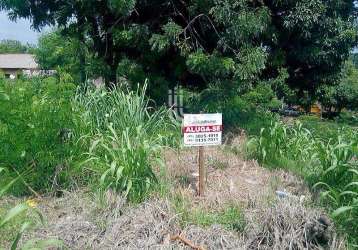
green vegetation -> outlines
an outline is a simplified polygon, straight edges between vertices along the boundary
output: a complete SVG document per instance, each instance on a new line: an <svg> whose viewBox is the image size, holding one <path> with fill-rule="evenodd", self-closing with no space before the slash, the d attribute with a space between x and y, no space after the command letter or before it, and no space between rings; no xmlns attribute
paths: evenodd
<svg viewBox="0 0 358 250"><path fill-rule="evenodd" d="M0 90L8 97L1 101L0 110L0 167L8 168L13 175L9 176L11 178L18 175L15 174L27 172L22 178L35 190L49 189L55 178L59 180L58 183L65 183L67 178L68 173L59 170L69 167L69 163L76 154L76 148L72 139L75 135L76 120L72 113L71 99L74 95L75 86L71 83L63 82L58 83L55 78L49 78L45 79L19 80L12 82L4 80L0 80ZM20 182L12 192L16 194L23 194L28 191L25 185ZM58 172L58 176L54 176L54 172Z"/></svg>
<svg viewBox="0 0 358 250"><path fill-rule="evenodd" d="M248 149L260 162L268 166L284 168L295 172L304 177L316 191L320 191L322 197L321 201L331 209L332 215L342 227L352 237L351 241L357 244L358 227L356 222L358 218L358 163L357 159L358 151L358 130L346 127L328 130L323 126L318 129L327 131L326 137L304 128L299 122L291 126L288 126L277 122L268 127L261 130L260 136L255 137L249 142Z"/></svg>
<svg viewBox="0 0 358 250"><path fill-rule="evenodd" d="M54 29L41 37L36 48L10 40L0 41L0 53L34 53L41 68L57 70L56 76L28 79L25 75L14 81L4 80L4 74L0 72L0 169L6 169L1 178L2 182L11 184L6 189L16 196L52 192L57 195L73 187L91 186L103 193L107 191L120 193L133 203L143 201L152 191L168 192L160 175L164 173L161 153L165 147L177 147L179 143L179 125L171 111L162 105L167 101L168 90L178 85L184 93L185 112L222 112L225 130L233 132L240 130L252 137L247 146L248 152L262 164L287 169L304 177L315 192L320 192L322 205L326 206L342 229L349 233L351 242L356 243L358 210L357 137L358 81L357 54L349 55L358 42L357 15L358 6L351 0L324 1L320 0L265 1L249 0L194 0L190 1L164 0L116 0L56 1L34 0L22 1L0 0L0 11L6 11L11 19L28 18L37 31L49 25ZM245 226L241 212L235 205L216 212L191 209L186 201L173 201L184 225L190 223L206 226L217 223L239 232ZM322 105L323 117L327 116L332 120L322 120L316 117L306 116L299 118L300 122L288 126L280 122L278 116L270 112L285 107L298 106L307 111L316 101ZM106 86L92 86L92 80L102 77ZM189 182L188 177L183 176L181 182ZM218 168L225 169L225 164L216 164Z"/></svg>
<svg viewBox="0 0 358 250"><path fill-rule="evenodd" d="M16 40L12 40L6 39L0 41L0 54L17 53L33 53L34 49L34 46L29 44L25 45L20 42Z"/></svg>
<svg viewBox="0 0 358 250"><path fill-rule="evenodd" d="M125 192L132 199L140 199L153 185L157 181L152 169L152 164L159 164L158 157L162 146L177 144L177 138L180 131L169 110L164 108L153 110L145 96L145 89L134 93L118 89L110 92L103 90L89 90L85 93L76 90L73 84L51 77L44 79L20 80L13 82L3 80L0 88L6 97L2 102L0 110L0 129L1 133L0 142L0 162L1 166L8 169L8 176L4 179L11 179L21 173L24 184L17 184L11 191L15 194L23 194L35 191L56 191L61 188L65 188L72 184L85 183L97 176L97 180L102 183L105 189L110 188Z"/></svg>
<svg viewBox="0 0 358 250"><path fill-rule="evenodd" d="M197 207L193 207L183 196L178 195L173 198L173 202L174 208L180 219L180 222L184 227L192 224L204 227L208 227L216 224L221 225L227 229L232 230L239 232L243 232L245 228L245 220L242 213L241 208L236 205L229 204L225 206L225 207L218 211L209 211L208 209Z"/></svg>
<svg viewBox="0 0 358 250"><path fill-rule="evenodd" d="M201 91L213 86L219 88L223 95L241 96L260 84L271 85L280 99L284 98L287 103L299 103L309 105L318 99L320 87L340 84L341 70L358 38L355 19L356 7L353 1L340 0L336 2L318 0L306 1L272 1L226 0L222 1L208 0L196 0L188 2L161 0L150 1L136 0L81 1L74 3L66 1L50 2L42 0L31 0L26 2L0 0L0 9L6 11L12 19L27 18L31 20L34 28L39 30L49 24L60 30L41 39L39 56L40 62L44 67L60 65L68 61L64 68L80 77L73 77L82 81L86 75L92 76L93 72L104 77L108 88L117 83L118 77L124 78L133 87L149 78L148 94L161 104L169 88L179 83L196 91ZM79 72L74 72L70 65L76 66Z"/></svg>
<svg viewBox="0 0 358 250"><path fill-rule="evenodd" d="M358 70L351 61L347 61L343 68L341 79L337 85L329 86L323 86L320 91L320 95L319 100L326 110L330 113L334 110L339 113L345 108L352 110L358 110Z"/></svg>
<svg viewBox="0 0 358 250"><path fill-rule="evenodd" d="M174 120L170 111L164 108L153 111L149 105L149 101L145 97L145 86L144 89L135 93L117 89L110 92L103 90L98 90L87 92L86 94L78 95L76 99L77 105L85 110L81 118L91 129L90 134L86 135L85 139L90 141L90 145L88 155L89 159L85 161L90 164L89 169L99 175L98 177L101 181L101 185L106 189L110 188L122 192L132 200L141 200L156 183L157 179L153 171L153 164L160 164L160 148L167 145L176 145L179 128Z"/></svg>
<svg viewBox="0 0 358 250"><path fill-rule="evenodd" d="M2 249L1 246L3 244L7 241L12 241L11 250L15 250L18 249L18 245L21 238L24 232L30 229L35 223L37 219L31 218L25 213L32 212L36 214L38 218L43 224L43 219L41 214L33 208L32 209L31 204L26 203L22 203L6 210L0 209L0 233L5 237L1 237L0 242L0 249ZM47 247L62 246L62 243L57 240L27 240L21 248L22 250L37 249L42 249ZM0 198L3 198L4 194L8 191L10 187L16 183L21 176L16 177L8 183L1 183L0 188ZM6 170L4 168L0 168L0 178Z"/></svg>
<svg viewBox="0 0 358 250"><path fill-rule="evenodd" d="M163 108L155 110L150 106L150 102L145 96L145 88L136 92L118 89L111 91L100 89L88 89L86 93L64 80L72 80L60 75L59 79L53 77L45 78L21 79L14 81L1 79L0 86L2 95L0 113L0 150L1 184L8 183L4 189L0 189L0 196L9 190L14 195L35 194L69 188L73 185L94 185L96 189L113 190L121 193L131 201L140 201L157 186L158 179L153 169L162 164L160 160L160 148L167 146L177 146L179 130L170 110ZM10 237L15 236L19 239L22 233L30 227L30 222L22 223L28 217L23 214L29 209L28 205L20 204L6 212L6 207L1 207L0 219L0 230L4 230ZM47 242L29 241L27 246L32 247L37 244L43 244ZM6 224L11 225L1 229Z"/></svg>
<svg viewBox="0 0 358 250"><path fill-rule="evenodd" d="M246 130L250 134L259 134L261 128L270 125L271 122L277 118L271 113L267 111L271 108L277 108L281 106L281 102L277 100L274 93L270 87L262 85L260 85L241 96L237 96L233 94L223 94L221 89L216 87L211 87L198 94L188 91L184 91L184 103L186 104L188 113L211 112L219 112L223 114L223 121L226 130L234 129L239 127Z"/></svg>

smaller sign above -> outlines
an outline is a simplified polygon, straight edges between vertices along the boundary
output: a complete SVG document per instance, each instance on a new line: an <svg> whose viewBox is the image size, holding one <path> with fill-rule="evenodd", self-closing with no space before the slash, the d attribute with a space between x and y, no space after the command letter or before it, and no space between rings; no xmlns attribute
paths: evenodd
<svg viewBox="0 0 358 250"><path fill-rule="evenodd" d="M222 113L216 113L214 114L184 114L183 126L182 128L184 136L184 146L199 146L222 145Z"/></svg>

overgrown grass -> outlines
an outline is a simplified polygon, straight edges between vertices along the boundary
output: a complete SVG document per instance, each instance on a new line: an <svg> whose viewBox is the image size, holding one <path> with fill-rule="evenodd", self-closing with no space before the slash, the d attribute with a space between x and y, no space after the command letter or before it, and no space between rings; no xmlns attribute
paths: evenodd
<svg viewBox="0 0 358 250"><path fill-rule="evenodd" d="M159 152L161 147L177 145L180 131L177 123L169 110L163 107L154 109L145 95L146 87L135 92L118 88L111 91L103 89L89 89L85 92L76 88L73 84L51 77L47 78L21 79L11 82L0 79L0 166L9 170L3 178L8 181L20 174L23 180L12 187L11 193L18 195L27 194L31 191L44 192L69 188L73 184L78 186L92 183L106 189L114 189L119 192L123 192L132 200L141 200L157 181L153 168L159 164L160 156Z"/></svg>
<svg viewBox="0 0 358 250"><path fill-rule="evenodd" d="M326 141L330 139L331 138L335 138L337 137L337 133L342 129L350 129L350 125L345 123L338 123L334 121L330 120L321 120L319 117L310 115L310 116L306 115L308 116L303 116L299 118L300 122L301 122L303 127L307 129L312 133L315 138L319 138Z"/></svg>
<svg viewBox="0 0 358 250"><path fill-rule="evenodd" d="M339 128L330 134L330 138L318 136L313 132L303 127L301 122L291 126L284 125L283 123L273 123L270 127L262 129L260 135L251 139L248 144L248 150L262 163L268 166L290 169L304 177L312 187L321 192L322 201L330 210L333 217L351 237L352 242L357 245L358 239L358 171L358 134L356 130L349 128Z"/></svg>
<svg viewBox="0 0 358 250"><path fill-rule="evenodd" d="M151 108L150 101L146 99L145 95L146 87L142 88L144 89L134 92L118 89L110 91L103 90L96 90L90 91L84 94L79 94L76 99L78 106L84 110L82 119L90 128L90 132L82 138L89 142L89 149L87 153L88 159L82 165L91 170L99 181L100 186L105 189L113 189L124 194L129 199L133 201L141 201L149 191L156 185L157 181L153 168L160 164L160 149L165 146L172 146L177 144L178 140L178 125L169 110L162 108L155 110Z"/></svg>
<svg viewBox="0 0 358 250"><path fill-rule="evenodd" d="M3 177L8 181L20 174L26 172L26 175L22 175L25 182L35 190L40 191L48 191L55 181L61 189L68 186L70 171L60 171L65 169L70 170L71 164L74 158L79 154L73 139L75 136L76 127L79 123L73 114L71 102L76 88L73 84L65 82L60 82L56 79L51 77L46 79L38 78L12 81L0 80L0 91L7 97L0 99L0 167L9 169L8 175ZM27 187L22 181L13 186L11 192L16 195L21 195L30 193Z"/></svg>

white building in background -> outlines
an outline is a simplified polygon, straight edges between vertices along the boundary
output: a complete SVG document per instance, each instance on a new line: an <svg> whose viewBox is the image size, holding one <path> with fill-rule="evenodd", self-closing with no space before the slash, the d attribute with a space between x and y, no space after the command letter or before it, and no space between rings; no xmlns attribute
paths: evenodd
<svg viewBox="0 0 358 250"><path fill-rule="evenodd" d="M0 54L0 70L4 73L6 78L14 79L18 77L18 75L23 74L28 74L32 75L35 71L39 71L39 67L35 60L34 56L30 54Z"/></svg>
<svg viewBox="0 0 358 250"><path fill-rule="evenodd" d="M24 75L29 77L33 76L46 75L52 75L57 71L51 70L40 70L39 65L36 63L34 55L30 54L0 54L0 70L4 73L6 78L15 79L20 75Z"/></svg>

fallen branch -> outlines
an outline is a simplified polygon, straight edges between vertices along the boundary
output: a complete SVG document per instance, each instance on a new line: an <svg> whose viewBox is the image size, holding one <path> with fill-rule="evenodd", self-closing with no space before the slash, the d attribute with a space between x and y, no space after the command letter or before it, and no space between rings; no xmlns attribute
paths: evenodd
<svg viewBox="0 0 358 250"><path fill-rule="evenodd" d="M171 236L171 240L173 241L178 240L182 242L187 245L193 249L198 250L204 250L206 249L201 246L196 246L194 243L180 235L174 235L176 236Z"/></svg>

